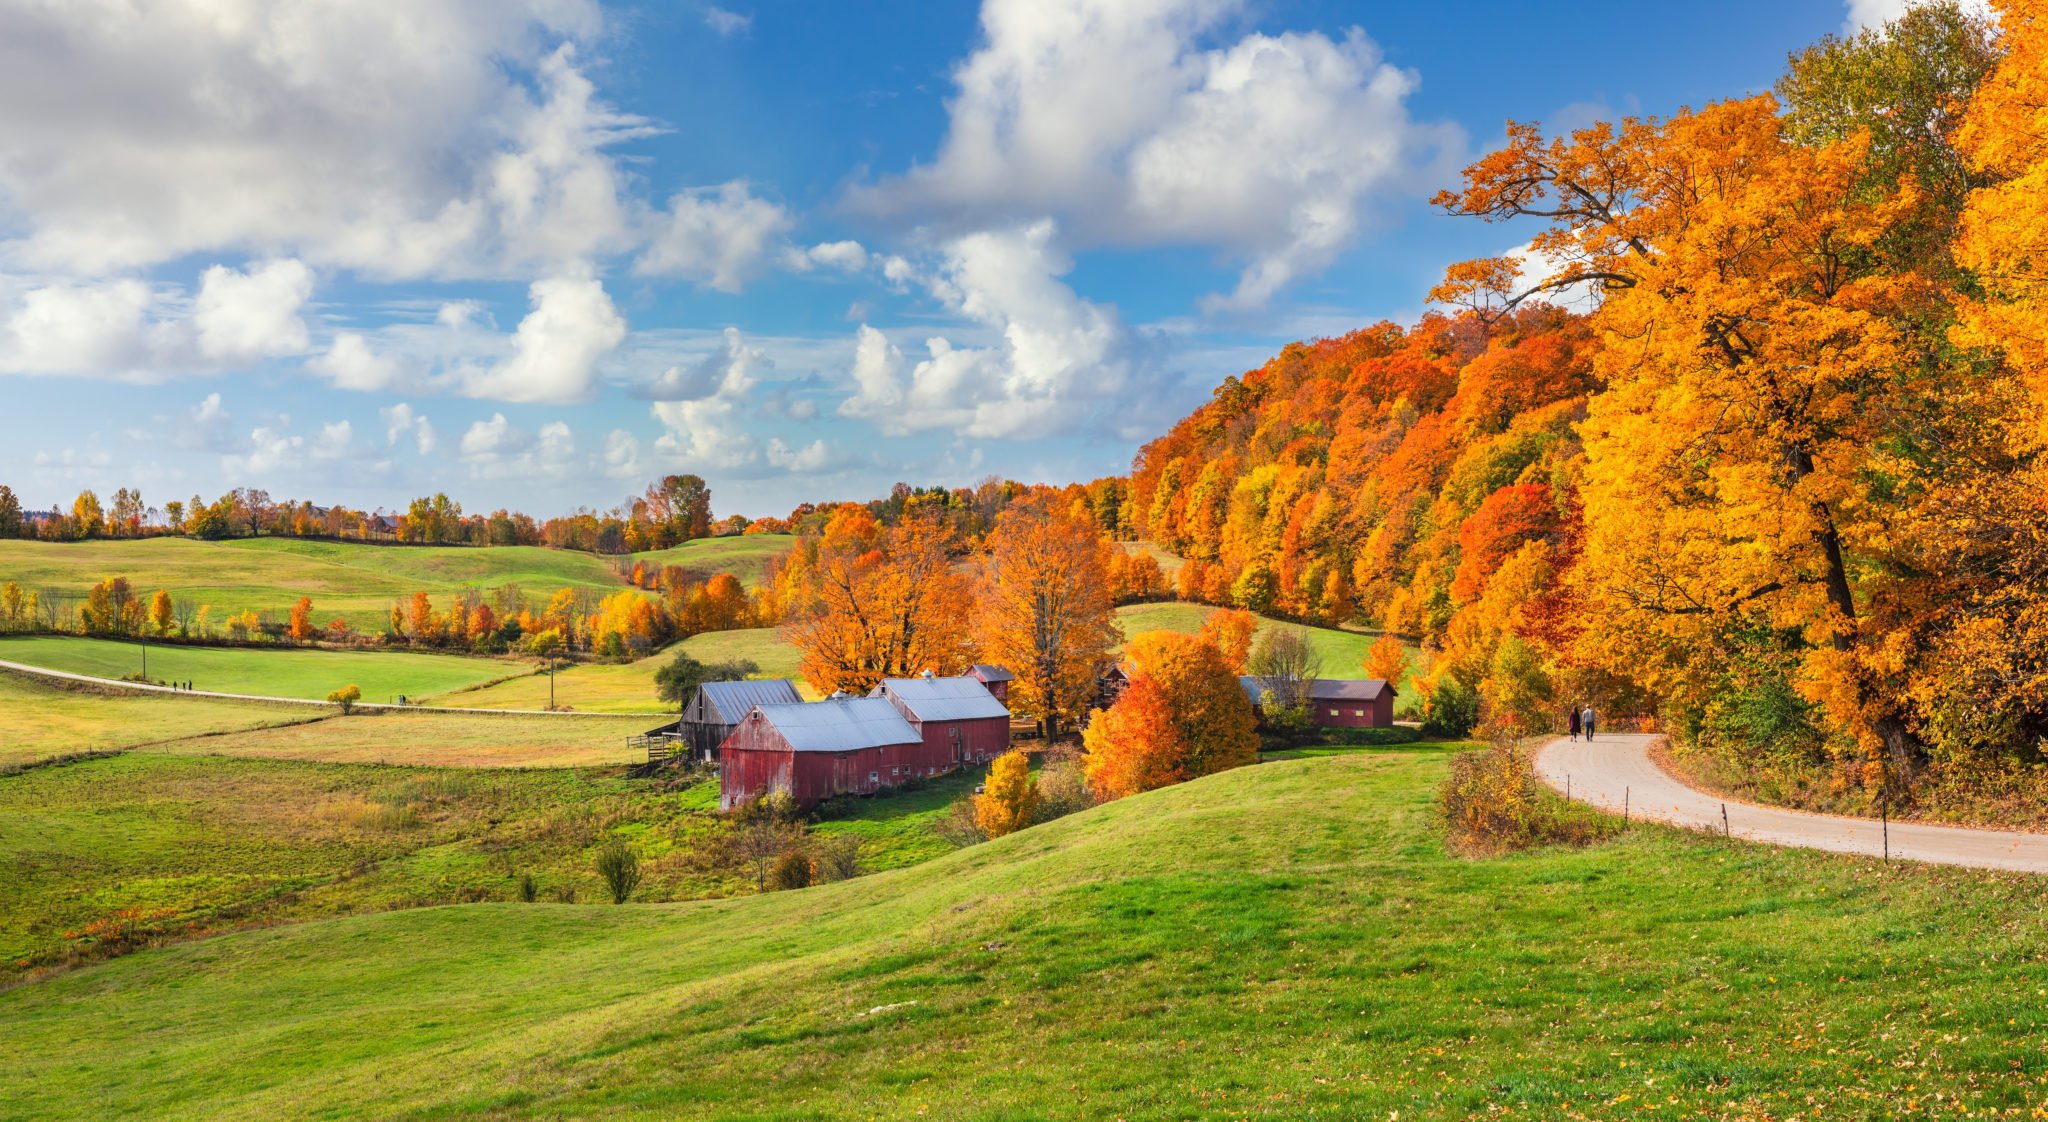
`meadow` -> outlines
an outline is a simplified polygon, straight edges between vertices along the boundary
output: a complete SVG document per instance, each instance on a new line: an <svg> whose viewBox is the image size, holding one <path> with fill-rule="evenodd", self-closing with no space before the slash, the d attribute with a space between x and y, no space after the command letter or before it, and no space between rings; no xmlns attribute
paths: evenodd
<svg viewBox="0 0 2048 1122"><path fill-rule="evenodd" d="M808 690L798 671L799 656L795 649L782 640L774 627L702 633L644 658L626 663L606 664L590 663L564 667L556 673L552 692L556 705L576 712L649 714L670 711L673 707L657 699L654 674L680 650L705 663L745 659L757 663L764 678L787 677L797 681L800 692ZM433 698L431 704L462 708L543 709L549 704L550 688L546 674L534 674Z"/></svg>
<svg viewBox="0 0 2048 1122"><path fill-rule="evenodd" d="M644 754L627 747L627 738L646 732L654 721L644 717L598 716L525 716L431 712L364 711L345 717L337 715L275 727L214 732L155 743L144 750L164 754L195 754L305 761L464 768L513 768L617 766L645 762Z"/></svg>
<svg viewBox="0 0 2048 1122"><path fill-rule="evenodd" d="M212 621L245 611L263 612L280 621L301 596L311 597L319 624L342 617L357 631L382 631L393 602L424 590L439 604L460 592L517 584L529 598L543 598L566 586L606 595L628 587L613 567L614 559L535 546L406 546L266 537L213 542L165 537L66 543L0 539L0 581L13 580L28 589L53 589L81 598L91 586L111 576L124 576L145 596L160 588L209 608ZM730 570L750 585L771 556L789 548L787 535L757 535L746 538L703 539L641 558L679 565L704 575Z"/></svg>
<svg viewBox="0 0 2048 1122"><path fill-rule="evenodd" d="M851 1117L1046 1118L1559 1117L1874 1118L2021 1115L2048 1095L2048 886L2037 879L1864 861L1639 827L1594 846L1468 861L1445 852L1433 803L1448 751L1345 752L1253 766L1117 802L909 868L800 891L650 907L493 903L358 915L256 930L140 953L0 993L0 1117L549 1117L826 1119ZM57 770L92 785L94 768L220 764L134 757ZM79 811L55 811L83 857L102 836ZM262 789L238 801L262 814Z"/></svg>
<svg viewBox="0 0 2048 1122"><path fill-rule="evenodd" d="M1321 661L1320 676L1335 678L1359 678L1364 676L1363 664L1378 633L1311 626L1262 616L1258 631L1261 635L1280 629L1296 630L1306 635ZM1126 605L1116 610L1116 624L1126 638L1151 630L1197 633L1208 616L1220 609L1202 604L1172 601ZM1419 649L1412 644L1403 642L1410 659L1410 675L1419 668ZM1396 687L1406 696L1408 682L1405 677Z"/></svg>
<svg viewBox="0 0 2048 1122"><path fill-rule="evenodd" d="M303 722L319 714L301 707L187 698L172 701L145 695L108 694L93 690L58 688L38 679L0 672L0 768L78 752L117 750L205 734Z"/></svg>
<svg viewBox="0 0 2048 1122"><path fill-rule="evenodd" d="M148 677L155 681L191 681L195 690L317 700L348 684L358 685L366 702L388 703L402 695L415 700L531 671L531 664L518 661L405 651L350 651L277 647L234 648L147 644ZM145 649L138 642L55 636L0 637L0 659L63 671L116 679L141 672Z"/></svg>

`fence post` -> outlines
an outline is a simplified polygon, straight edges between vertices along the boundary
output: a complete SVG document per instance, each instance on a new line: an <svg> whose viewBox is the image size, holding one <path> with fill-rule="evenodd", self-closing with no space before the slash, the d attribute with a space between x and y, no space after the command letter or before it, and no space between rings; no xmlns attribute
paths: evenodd
<svg viewBox="0 0 2048 1122"><path fill-rule="evenodd" d="M1883 841L1883 861L1888 865L1889 857L1888 830L1888 799L1881 798L1880 803L1882 837Z"/></svg>
<svg viewBox="0 0 2048 1122"><path fill-rule="evenodd" d="M1625 786L1624 803L1624 825L1628 824L1630 819L1630 810L1629 805L1631 792L1629 787Z"/></svg>
<svg viewBox="0 0 2048 1122"><path fill-rule="evenodd" d="M1724 839L1732 836L1729 825L1729 820L1726 805L1724 801L1721 805L1721 815L1723 819L1724 829Z"/></svg>

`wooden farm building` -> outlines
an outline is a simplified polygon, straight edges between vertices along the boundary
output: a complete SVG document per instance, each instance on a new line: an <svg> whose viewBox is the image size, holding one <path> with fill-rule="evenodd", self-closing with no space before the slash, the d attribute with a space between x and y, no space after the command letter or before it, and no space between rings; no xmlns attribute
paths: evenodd
<svg viewBox="0 0 2048 1122"><path fill-rule="evenodd" d="M736 725L758 704L796 704L802 700L793 683L787 679L706 682L700 685L684 708L679 720L649 731L648 737L668 737L678 742L672 755L707 762L717 760L720 747Z"/></svg>
<svg viewBox="0 0 2048 1122"><path fill-rule="evenodd" d="M1309 700L1313 724L1319 727L1392 727L1396 689L1384 680L1319 679L1309 679ZM1263 721L1263 703L1267 688L1259 677L1242 675L1239 680L1256 713Z"/></svg>
<svg viewBox="0 0 2048 1122"><path fill-rule="evenodd" d="M926 677L884 679L869 696L886 700L918 731L927 749L950 760L953 765L987 762L1010 749L1010 712L977 677Z"/></svg>
<svg viewBox="0 0 2048 1122"><path fill-rule="evenodd" d="M1015 675L1003 667L986 664L974 664L970 668L966 676L982 683L997 700L1007 706L1009 702L1008 694L1011 682L1015 680Z"/></svg>
<svg viewBox="0 0 2048 1122"><path fill-rule="evenodd" d="M728 809L752 796L783 791L807 808L836 794L870 794L915 776L933 776L954 767L951 756L930 751L921 735L887 699L838 697L824 702L758 705L739 724L721 747L721 809Z"/></svg>

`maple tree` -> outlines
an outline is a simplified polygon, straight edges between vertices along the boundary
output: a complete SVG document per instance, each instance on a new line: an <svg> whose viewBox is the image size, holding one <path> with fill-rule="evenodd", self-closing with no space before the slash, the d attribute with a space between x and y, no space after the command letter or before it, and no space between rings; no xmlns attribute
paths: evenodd
<svg viewBox="0 0 2048 1122"><path fill-rule="evenodd" d="M289 614L287 632L292 640L299 643L305 643L311 641L317 630L312 618L313 605L309 597L302 596L292 607ZM168 613L168 598L165 596L165 608Z"/></svg>
<svg viewBox="0 0 2048 1122"><path fill-rule="evenodd" d="M1383 633L1369 647L1362 667L1368 679L1384 680L1398 687L1405 677L1409 661L1407 650L1396 637Z"/></svg>
<svg viewBox="0 0 2048 1122"><path fill-rule="evenodd" d="M971 658L967 626L972 611L966 581L952 564L953 529L936 514L913 514L886 528L865 511L854 507L836 515L817 539L800 544L781 576L789 619L784 632L802 654L802 673L819 692L867 693L884 678L915 676L925 670L948 676L964 671Z"/></svg>
<svg viewBox="0 0 2048 1122"><path fill-rule="evenodd" d="M1201 637L1216 648L1233 674L1245 673L1259 621L1257 616L1250 611L1242 609L1227 609L1214 612L1204 619L1200 631Z"/></svg>
<svg viewBox="0 0 2048 1122"><path fill-rule="evenodd" d="M174 623L172 599L166 590L159 589L153 595L148 612L149 623L158 637L162 637L168 634Z"/></svg>
<svg viewBox="0 0 2048 1122"><path fill-rule="evenodd" d="M978 658L1004 667L1015 676L1008 697L1012 710L1038 717L1044 737L1054 739L1062 721L1079 719L1120 636L1115 627L1102 546L1094 521L1076 516L1050 497L1011 506L999 516L987 541L974 594L979 620Z"/></svg>
<svg viewBox="0 0 2048 1122"><path fill-rule="evenodd" d="M1125 653L1132 667L1131 683L1112 707L1095 715L1083 733L1084 763L1089 786L1101 799L1112 799L1255 762L1257 753L1256 719L1235 673L1215 646L1197 636L1154 630L1132 639Z"/></svg>

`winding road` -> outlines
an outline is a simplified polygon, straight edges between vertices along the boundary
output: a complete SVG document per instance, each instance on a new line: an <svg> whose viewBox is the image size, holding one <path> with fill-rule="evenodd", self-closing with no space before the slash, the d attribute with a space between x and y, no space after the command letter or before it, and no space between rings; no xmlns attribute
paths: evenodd
<svg viewBox="0 0 2048 1122"><path fill-rule="evenodd" d="M1590 742L1554 739L1537 750L1534 770L1545 783L1576 800L1613 813L1651 819L1684 827L1722 832L1724 820L1731 836L1758 842L1878 857L1887 849L1883 826L1876 820L1809 813L1730 800L1695 789L1657 765L1648 752L1658 735L1607 733ZM2048 873L2048 834L1990 830L1896 822L1889 825L1889 855L1899 859L1987 869Z"/></svg>

